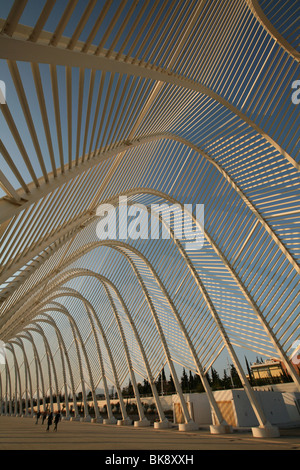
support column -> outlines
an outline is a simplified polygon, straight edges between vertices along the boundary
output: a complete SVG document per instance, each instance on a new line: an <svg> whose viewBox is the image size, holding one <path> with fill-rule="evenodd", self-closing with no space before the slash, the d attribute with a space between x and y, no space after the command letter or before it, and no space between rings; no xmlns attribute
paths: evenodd
<svg viewBox="0 0 300 470"><path fill-rule="evenodd" d="M13 345L7 344L6 347L10 350L13 355L14 360L15 372L15 408L14 413L17 418L21 415L21 402L19 406L20 411L18 414L18 398L17 400L18 392L18 384L19 382L20 394L20 401L21 399L21 383L19 369L14 349ZM1 406L0 409L1 411Z"/></svg>
<svg viewBox="0 0 300 470"><path fill-rule="evenodd" d="M134 372L132 367L132 363L126 339L124 333L122 325L118 314L116 306L109 290L105 283L102 281L103 286L109 299L112 309L114 313L120 334L122 340L127 362L128 367L131 381L133 387L134 393L136 400L140 421L134 426L148 426L151 424L145 416L143 408L140 398L140 396L137 385Z"/></svg>
<svg viewBox="0 0 300 470"><path fill-rule="evenodd" d="M136 338L139 345L146 369L148 378L156 406L160 421L155 423L156 428L167 428L171 426L171 424L166 417L162 406L153 376L151 370L147 357L146 353L134 322L132 317L123 299L119 293L114 286L114 288L120 300L131 325ZM128 255L121 250L117 249L118 252L127 259L133 271L136 276L140 286L147 301L147 293L142 279L135 265L132 261Z"/></svg>
<svg viewBox="0 0 300 470"><path fill-rule="evenodd" d="M82 368L81 358L80 357L80 353L76 339L73 323L70 321L74 339L77 352L78 361L80 376L81 382L82 394L84 406L84 418L80 418L80 421L90 421L91 419L88 412L88 407L84 380Z"/></svg>
<svg viewBox="0 0 300 470"><path fill-rule="evenodd" d="M58 342L61 346L65 355L66 360L68 365L69 372L71 384L72 393L73 399L74 413L74 417L70 418L73 420L79 420L79 416L76 397L74 382L71 365L66 347L62 337L61 333L56 324L50 316L51 315L45 314L43 311L43 315L47 318L45 319L41 319L37 322L44 322L51 325L54 329L56 333L58 340ZM37 324L37 328L41 326ZM68 412L69 414L69 409Z"/></svg>

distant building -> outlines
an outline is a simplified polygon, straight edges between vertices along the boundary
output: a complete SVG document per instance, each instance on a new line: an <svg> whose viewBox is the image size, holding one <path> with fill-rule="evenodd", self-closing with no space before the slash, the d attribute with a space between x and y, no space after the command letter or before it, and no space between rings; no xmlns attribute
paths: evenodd
<svg viewBox="0 0 300 470"><path fill-rule="evenodd" d="M254 363L250 366L252 378L255 380L264 379L271 379L275 378L278 379L282 379L284 382L288 376L288 372L283 364L280 360L271 358L262 362L258 362ZM299 368L295 366L295 368L299 375Z"/></svg>

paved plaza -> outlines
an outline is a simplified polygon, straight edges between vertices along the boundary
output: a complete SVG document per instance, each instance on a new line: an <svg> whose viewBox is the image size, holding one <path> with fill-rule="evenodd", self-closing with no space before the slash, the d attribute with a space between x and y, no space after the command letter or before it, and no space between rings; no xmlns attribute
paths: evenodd
<svg viewBox="0 0 300 470"><path fill-rule="evenodd" d="M46 424L42 425L40 421L36 426L33 418L18 418L1 416L0 421L0 450L100 450L104 451L125 450L168 450L172 451L193 450L290 450L300 450L300 428L281 429L281 437L274 439L253 439L251 432L236 432L226 435L211 435L208 430L202 429L195 432L179 432L175 427L168 430L154 430L154 428L142 428L111 426L101 424L63 421L59 423L57 432L53 432L53 425L50 431L46 433Z"/></svg>

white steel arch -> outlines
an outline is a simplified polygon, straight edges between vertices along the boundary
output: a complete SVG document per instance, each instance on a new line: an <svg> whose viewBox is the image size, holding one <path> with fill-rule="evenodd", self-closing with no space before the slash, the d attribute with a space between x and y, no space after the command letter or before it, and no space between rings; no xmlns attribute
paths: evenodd
<svg viewBox="0 0 300 470"><path fill-rule="evenodd" d="M205 234L208 240L213 247L216 252L220 257L233 277L237 282L243 294L260 320L262 324L266 330L275 347L277 348L279 353L283 358L292 375L297 382L299 379L294 373L293 369L290 365L289 360L286 355L279 342L277 341L275 336L261 312L259 308L256 304L250 293L239 277L238 273L233 269L230 263L222 251L208 233L205 230ZM132 194L143 192L156 194L157 196L162 197L166 199L170 202L178 204L179 202L162 193L144 188L138 188L127 193L128 196ZM196 224L198 222L195 220Z"/></svg>
<svg viewBox="0 0 300 470"><path fill-rule="evenodd" d="M109 419L113 420L104 370L125 370L124 358L119 357L122 342L137 398L140 422L145 422L133 369L148 377L159 409L152 370L158 367L146 346L137 354L134 348L141 343L134 304L145 298L140 308L145 320L151 310L160 322L161 339L167 336L168 315L182 356L181 362L190 364L192 357L200 359L195 368L205 382L205 365L210 368L225 345L229 349L253 404L253 395L237 357L236 347L280 357L298 389L300 381L294 359L299 337L299 296L300 292L299 195L299 51L298 39L299 19L296 0L281 2L242 0L226 2L199 0L119 0L41 1L37 9L30 0L15 0L10 9L4 2L0 8L0 111L0 210L0 339L8 344L10 367L1 367L1 401L12 410L13 384L17 409L17 385L21 407L25 391L25 411L28 415L28 393L32 408L35 387L39 401L40 381L44 400L46 394L36 335L47 352L48 379L52 409L52 379L59 397L59 382L72 389L76 419L78 415L72 362L68 354L68 337L59 331L51 306L70 316L72 334L81 344L91 383L103 376ZM125 239L99 242L96 235L98 205L107 204L117 205L120 196L129 198L129 205L144 204L149 212L150 204L205 205L204 243L202 249L190 254L172 232L170 242ZM75 290L75 276L61 292L65 304L55 305L55 300L41 312L45 292L69 271L96 275L106 293L94 294L85 281ZM103 320L110 318L109 301L119 328L120 342L110 346L91 306L96 299L103 301ZM80 315L71 316L69 304L79 311L73 291L77 290L90 321L88 329L80 324ZM41 325L48 329L61 353L53 351ZM165 342L153 337L153 347L160 358ZM132 330L124 330L122 311L127 313ZM258 421L262 428L269 426L258 410ZM76 340L69 352L81 356ZM81 363L74 374L84 382ZM100 420L93 386L95 417ZM98 334L100 330L104 346L102 358ZM68 367L71 386L67 385L65 359ZM190 417L181 396L187 425ZM137 343L129 347L129 331ZM161 292L165 316L158 305ZM185 347L176 327L188 341ZM158 282L157 292L148 270ZM192 226L200 226L193 213ZM171 368L173 350L167 354ZM14 350L21 347L21 360ZM218 424L223 422L215 407ZM128 417L122 403L123 419Z"/></svg>

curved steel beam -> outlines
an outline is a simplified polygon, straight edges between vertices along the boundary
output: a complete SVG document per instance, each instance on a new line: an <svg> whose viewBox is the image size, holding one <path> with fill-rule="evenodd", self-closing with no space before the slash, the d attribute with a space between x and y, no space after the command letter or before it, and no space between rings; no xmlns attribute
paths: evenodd
<svg viewBox="0 0 300 470"><path fill-rule="evenodd" d="M90 316L88 311L89 319L93 333L98 355L101 375L101 379L102 379L107 403L107 407L108 417L111 422L113 422L113 417L109 398L109 394L105 375L105 371L101 352L98 339L95 328L94 324L91 320ZM62 346L61 345L62 337L57 335L61 352L61 358L63 369L64 384L65 388L66 406L67 416L69 416L69 411L67 393L67 385L65 369L63 358L62 349L61 351ZM96 406L95 413L96 419L100 419L100 416L98 406ZM70 364L69 367L70 369Z"/></svg>
<svg viewBox="0 0 300 470"><path fill-rule="evenodd" d="M101 374L101 378L103 382L105 394L107 405L108 418L112 424L114 419L111 408L107 383L105 375L105 371L101 352L99 343L94 324L91 317L90 313L86 307L86 309L92 330L97 351L99 362ZM87 365L91 382L92 394L94 404L95 416L96 420L102 420L99 412L96 394L96 387L94 383L90 366L84 344L81 337L81 343L84 347L83 351L85 351L84 355L87 362L88 360ZM59 308L65 308L61 304L57 302L51 301L51 303L59 305ZM79 331L76 326L76 331Z"/></svg>
<svg viewBox="0 0 300 470"><path fill-rule="evenodd" d="M258 1L259 0L246 0L247 5L255 17L260 23L264 28L283 49L294 59L300 64L300 53L282 36L272 24L264 13Z"/></svg>
<svg viewBox="0 0 300 470"><path fill-rule="evenodd" d="M176 390L180 398L181 405L182 407L185 420L186 423L190 423L192 422L187 405L185 401L179 381L171 357L171 355L168 348L167 343L165 339L163 331L156 313L155 314L155 323L160 335L162 339L162 343L166 356L168 363L174 382ZM84 299L84 303L86 300L81 294L77 292L76 294L74 293L71 295ZM52 288L54 294L57 290L57 285ZM63 294L57 293L53 295L57 296L56 297ZM61 282L63 283L67 281L63 278ZM73 278L71 275L69 279ZM72 276L76 278L76 275ZM65 295L68 296L67 292ZM152 313L154 312L152 309Z"/></svg>
<svg viewBox="0 0 300 470"><path fill-rule="evenodd" d="M92 315L89 311L86 305L87 304L84 304L89 320L93 333L95 343L97 351L100 369L102 382L103 382L105 398L106 400L107 412L108 418L107 423L113 423L116 421L113 415L110 401L109 392L109 391L105 374L105 369L98 337L96 331L94 322L92 319ZM95 411L97 418L100 419L100 414L97 405L97 412Z"/></svg>
<svg viewBox="0 0 300 470"><path fill-rule="evenodd" d="M24 331L35 332L42 336L44 343L46 351L51 355L51 359L52 367L54 367L54 359L51 351L49 343L47 339L43 330L40 325L33 322L34 327L32 326L24 328ZM57 336L59 344L60 353L61 357L62 369L65 393L66 411L66 418L70 417L69 416L68 395L65 367L63 356L62 349L61 345L59 341L59 337ZM60 394L57 377L56 368L54 368L55 372L55 377L57 392L58 401L57 404L59 410L60 408ZM45 412L46 408L45 403L45 396L46 398L45 392L41 392L43 393L43 407ZM44 391L44 385L43 388Z"/></svg>
<svg viewBox="0 0 300 470"><path fill-rule="evenodd" d="M161 337L168 361L168 362L177 392L179 395L185 416L186 422L187 423L191 422L191 418L185 401L182 392L175 369L174 368L164 335L158 319L155 312L155 321ZM119 293L111 282L105 278L106 282L110 284L117 294L122 304L126 309L126 306L121 297ZM74 293L70 295L76 296L85 302L88 302L80 293L76 292L76 294ZM55 297L66 295L68 296L70 294L54 293ZM52 290L55 292L58 290L56 285ZM112 299L108 291L106 290L108 296L112 301ZM116 386L120 391L120 387L116 381ZM137 387L134 392L139 394ZM122 417L127 420L127 414ZM105 335L104 331L102 336L104 340ZM164 414L161 414L163 421L164 419ZM115 315L117 315L116 308L114 311ZM140 415L141 420L143 420L143 415ZM98 318L94 311L94 317ZM42 302L45 303L49 302L49 300ZM66 282L64 278L61 282ZM92 307L90 303L88 303L89 307ZM70 291L73 290L68 288ZM115 372L115 377L117 377ZM49 292L46 293L49 295ZM119 395L120 397L123 395Z"/></svg>
<svg viewBox="0 0 300 470"><path fill-rule="evenodd" d="M300 275L300 265L288 248L278 236L271 226L238 184L234 180L227 171L208 154L188 140L172 133L167 133L163 134L156 134L143 138L138 139L130 143L133 147L143 145L148 142L163 139L174 140L192 149L208 161L219 171L222 176L231 186L244 203L251 211L288 260L298 274ZM35 248L27 252L25 256L20 258L3 272L0 276L0 284L7 279L34 257L56 240L61 236L62 241L56 245L58 247L67 242L74 234L80 232L82 224L86 223L85 214L78 219L69 224L62 229L57 231L51 238L46 241L39 244L35 244ZM59 186L66 181L67 176L64 174L55 178L55 184ZM91 217L91 222L95 214L95 208L86 211L87 220ZM39 188L37 188L35 197L29 198L25 205L30 204L38 198L38 194ZM16 288L15 283L10 289L6 290L2 298L3 299L8 295L11 290ZM51 191L49 183L42 185L43 191ZM97 164L91 158L84 163L91 165ZM18 211L25 207L22 204L22 206L13 210ZM9 218L13 209L9 208ZM27 273L29 276L32 272L31 268ZM3 198L0 202L0 209L2 202L6 201ZM24 282L24 270L21 278ZM76 171L80 171L80 168L75 167ZM42 258L42 261L48 257ZM37 262L36 267L40 265Z"/></svg>
<svg viewBox="0 0 300 470"><path fill-rule="evenodd" d="M165 83L172 84L184 89L195 91L210 97L228 109L251 127L264 138L292 164L296 168L300 171L300 165L272 138L240 110L218 94L202 84L174 73L171 69L158 70L153 68L147 67L143 64L136 63L124 62L122 58L118 59L111 57L99 56L59 47L51 47L44 44L34 43L20 39L6 37L2 35L0 37L0 44L1 58L7 60L32 62L33 56L36 63L100 70L108 72L116 73L149 79L159 83Z"/></svg>
<svg viewBox="0 0 300 470"><path fill-rule="evenodd" d="M141 258L148 268L157 283L168 303L183 333L196 365L200 377L207 393L211 405L219 424L225 424L221 413L216 403L195 350L192 342L178 312L162 282L149 261L138 251L130 246L130 249ZM233 348L210 299L204 287L198 277L197 282L198 287L208 306L211 314L217 324L223 340L236 367L244 387L249 399L260 425L265 426L269 424L249 384ZM66 273L61 275L62 281L57 280L59 285L79 275L91 275L101 280L102 276L95 273L92 273L85 269L79 270L74 269L75 273L66 276ZM159 323L158 318L155 318L156 324L161 336L162 344L165 349L166 357L167 357L170 369L173 376L173 366L167 344L162 330ZM129 248L128 245L118 242L107 242L103 245L113 246L115 245ZM153 314L156 314L149 296L147 295L148 304ZM57 284L49 290L57 290ZM188 413L185 421L190 422ZM181 387L178 392L181 397ZM175 386L177 377L175 375ZM183 395L181 400L184 402ZM182 251L181 245L179 248Z"/></svg>
<svg viewBox="0 0 300 470"><path fill-rule="evenodd" d="M69 280L74 277L84 275L88 275L94 277L100 281L104 288L113 310L119 329L123 343L126 344L128 350L127 342L123 331L118 312L112 297L106 285L110 286L116 294L128 319L138 344L140 349L147 372L148 377L155 399L161 422L165 421L165 416L159 400L154 380L142 342L136 328L135 324L122 296L114 284L107 278L99 274L86 270L75 270L75 273L70 275ZM160 336L175 385L180 397L182 394L181 388L179 385L178 378L172 363L171 355L170 355L166 340L156 313L151 302L151 309L150 309ZM128 360L127 358L129 370L131 369L131 379L135 393L139 394L132 368L132 366L129 351L127 351ZM137 401L141 421L145 420L143 409L140 413L140 407L142 410L142 405ZM146 293L146 288L142 283L142 288L147 301L149 297ZM187 415L187 423L190 419ZM65 278L62 282L66 282Z"/></svg>
<svg viewBox="0 0 300 470"><path fill-rule="evenodd" d="M169 138L173 139L191 148L205 158L220 172L224 179L228 182L245 204L251 211L266 231L272 238L283 253L296 271L300 276L300 266L297 261L292 254L279 237L257 208L255 204L250 200L242 189L239 184L237 184L227 171L208 154L187 140L175 135L176 134L171 134Z"/></svg>
<svg viewBox="0 0 300 470"><path fill-rule="evenodd" d="M105 369L103 360L100 346L94 323L92 319L92 316L89 311L86 305L84 303L89 320L93 333L95 343L97 351L100 369L101 377L103 383L104 391L106 401L108 420L105 422L112 424L116 421L113 415L110 401L109 392L108 386L105 373ZM97 418L100 419L100 414L97 405Z"/></svg>
<svg viewBox="0 0 300 470"><path fill-rule="evenodd" d="M10 369L9 365L7 360L6 359L5 366L5 372L6 370L5 379L6 377L5 392L6 397L5 404L5 414L8 415L12 415L12 387Z"/></svg>
<svg viewBox="0 0 300 470"><path fill-rule="evenodd" d="M153 318L160 337L161 341L164 346L165 352L168 362L172 362L171 356L168 349L167 342L165 337L155 308L147 288L144 283L142 278L139 272L134 263L129 256L125 252L115 246L114 249L122 255L128 262L132 270L135 275L142 290L144 296ZM200 377L204 386L204 388L207 393L209 402L217 420L219 424L226 424L218 407L211 392L211 390L206 378L203 373L201 365L199 371L200 373ZM151 375L149 380L152 387L152 381L156 391L154 380L151 373ZM198 362L197 354L194 358L196 366ZM130 319L130 323L135 326L133 321L134 320ZM91 275L100 276L96 272ZM126 307L127 315L130 315ZM176 385L176 376L174 382ZM184 338L188 341L186 337ZM174 381L173 374L172 376ZM172 371L174 375L174 371Z"/></svg>
<svg viewBox="0 0 300 470"><path fill-rule="evenodd" d="M115 381L115 384L119 398L121 408L124 421L128 418L125 406L123 400L121 389L119 382L117 373L110 347L105 336L102 326L96 314L91 307L91 311L99 329L102 337L109 356L110 360ZM89 302L85 299L77 291L76 296L85 303L90 306ZM63 293L53 294L53 299L63 295ZM50 301L55 304L51 298L44 302L45 306ZM68 311L60 311L69 317L68 315L70 315ZM44 305L40 303L40 308ZM71 322L74 321L73 316ZM75 296L75 293L72 294Z"/></svg>
<svg viewBox="0 0 300 470"><path fill-rule="evenodd" d="M296 374L293 367L291 366L287 357L281 346L274 335L270 326L261 313L259 308L249 292L236 272L231 266L225 255L209 233L204 229L204 234L206 238L233 278L248 303L252 308L268 335L273 345L281 357L294 381L300 389L300 379ZM182 204L172 197L162 192L147 188L136 188L127 191L121 194L128 196L140 193L153 194L174 204L180 205ZM108 203L113 203L118 197L118 195L110 200L105 201ZM199 226L198 221L193 217L194 222ZM7 315L4 315L3 321L1 323L3 324ZM26 296L30 297L30 293Z"/></svg>
<svg viewBox="0 0 300 470"><path fill-rule="evenodd" d="M60 392L58 384L57 372L56 370L55 363L51 349L48 341L45 335L41 333L41 331L37 329L35 331L39 333L42 337L45 345L45 349L47 354L47 356L49 356L53 371L56 388L57 406L59 410L60 408ZM33 330L33 328L27 328L25 327L23 331L27 331L30 335L32 339L33 343L37 356L38 358L38 352L31 334L29 330L33 331ZM45 397L45 393L43 393L44 398ZM41 372L41 377L43 378L42 374Z"/></svg>
<svg viewBox="0 0 300 470"><path fill-rule="evenodd" d="M203 386L208 398L211 408L215 415L217 423L225 425L227 424L222 415L213 395L210 387L197 354L190 338L181 320L178 320L177 309L175 309L175 317L179 325L190 350ZM139 272L131 258L123 251L117 247L113 248L126 258L132 269L142 289L146 301L157 325L157 328L161 338L162 344L167 344L165 337L158 318L156 310L148 291ZM162 282L155 272L150 271L158 283L159 287L163 286ZM163 289L162 292L169 304L169 296L167 298ZM172 307L171 309L174 315L173 308L176 308L172 302ZM170 354L168 350L166 351Z"/></svg>
<svg viewBox="0 0 300 470"><path fill-rule="evenodd" d="M248 303L252 308L269 337L270 340L287 368L288 371L300 392L300 378L296 373L287 356L274 334L271 327L264 317L258 306L235 269L231 265L226 256L216 242L209 232L199 225L199 222L192 213L191 216L193 221L204 233L205 237L210 244L229 272ZM155 191L147 188L138 188L126 192L125 195L129 196L139 193L145 193L152 194L164 199L173 204L181 205L182 204L175 199L159 191Z"/></svg>
<svg viewBox="0 0 300 470"><path fill-rule="evenodd" d="M152 373L150 368L146 354L140 337L136 329L135 325L129 312L122 297L114 285L107 279L100 275L102 282L110 285L117 295L120 301L127 316L132 327L141 351L147 372L147 374L153 393L161 422L166 420L159 398ZM106 393L105 392L108 410L108 416L111 421L113 417L111 412L111 408L109 399L109 395L104 371L104 367L103 363L96 333L94 329L94 324L90 318L90 322L94 332L94 336L98 352L99 361L100 367L102 371L102 376L105 382L104 386Z"/></svg>
<svg viewBox="0 0 300 470"><path fill-rule="evenodd" d="M120 320L118 312L112 297L106 285L107 282L114 290L123 306L126 307L119 293L113 285L113 284L101 277L100 281L103 286L113 311L118 327L120 334L126 357L128 368L136 399L140 420L141 421L145 421L145 417L136 381L132 366L132 364L126 338ZM69 292L71 296L79 293L75 289L67 288L63 288ZM65 293L58 295L69 295ZM89 316L89 313L87 308L87 312ZM93 323L90 321L91 325ZM82 296L83 303L84 301Z"/></svg>
<svg viewBox="0 0 300 470"><path fill-rule="evenodd" d="M33 397L32 384L31 373L27 357L25 350L24 345L21 339L17 338L15 340L11 340L10 343L13 343L20 347L23 353L24 360L25 374L25 390L26 388L25 397L25 416L28 416L28 378L29 380L29 391L30 395L31 411L31 416L33 416Z"/></svg>
<svg viewBox="0 0 300 470"><path fill-rule="evenodd" d="M7 343L6 345L7 349L9 349L13 355L14 360L15 372L15 415L19 417L22 413L22 399L21 380L19 366L17 360L16 354L15 353L14 346L11 344ZM18 392L18 384L19 386L19 415L18 412L18 396L17 398ZM0 414L1 412L1 405L0 407Z"/></svg>
<svg viewBox="0 0 300 470"><path fill-rule="evenodd" d="M26 327L22 330L30 335L34 346L36 351L36 356L40 365L40 373L42 382L43 410L44 411L46 411L46 406L45 399L46 397L44 381L44 376L43 376L41 364L37 348L33 339L31 332L35 332L42 336L46 353L46 355L49 355L53 370L56 384L57 391L57 395L59 394L58 390L58 384L56 370L54 367L54 362L52 353L48 342L46 336L45 336L41 327L38 328L39 325L33 325L37 327ZM21 335L16 335L19 336L23 336Z"/></svg>
<svg viewBox="0 0 300 470"><path fill-rule="evenodd" d="M50 363L51 361L50 362L51 353L49 356L48 352L46 355L48 371L49 383L50 404L51 413L52 412L54 412L53 403L53 398L52 383L52 379ZM17 338L22 335L19 334L15 336L17 337Z"/></svg>
<svg viewBox="0 0 300 470"><path fill-rule="evenodd" d="M210 402L213 409L220 424L225 422L215 402L203 370L190 337L181 318L179 313L161 280L152 265L142 253L131 247L130 249L141 258L148 268L163 294L168 303L170 308L176 319L185 338L194 360L200 377L207 393L210 398ZM207 305L209 306L210 312L215 320L218 319L218 326L223 339L228 349L232 359L239 373L241 380L260 425L263 426L267 424L267 420L260 406L255 397L244 373L240 365L237 357L223 328L212 303L203 285L199 283L198 286L200 289L202 295L205 299ZM123 246L121 242L113 242L114 244Z"/></svg>
<svg viewBox="0 0 300 470"><path fill-rule="evenodd" d="M54 307L50 306L47 310L57 311L64 314L68 319L70 323L74 339L77 355L79 370L81 380L83 401L84 401L84 409L85 419L89 418L88 406L86 392L84 383L85 383L80 352L78 346L77 337L82 349L88 371L93 398L96 416L99 417L99 410L97 414L97 403L95 395L95 389L92 375L88 358L84 342L81 335L78 327L74 319L66 307L65 307L58 302L54 302L53 299L51 303L55 305ZM39 312L43 313L43 309Z"/></svg>
<svg viewBox="0 0 300 470"><path fill-rule="evenodd" d="M17 337L23 338L28 340L32 345L34 351L34 355L36 368L36 383L37 405L37 413L40 409L39 384L39 373L40 373L42 385L42 393L43 397L45 397L45 393L44 382L43 373L40 360L36 346L32 336L30 332L26 327L23 331L27 333L28 336L22 333L18 334Z"/></svg>
<svg viewBox="0 0 300 470"><path fill-rule="evenodd" d="M45 313L43 313L44 318L32 321L31 323L36 325L38 327L43 331L39 323L44 323L48 324L53 327L56 333L57 337L61 350L61 357L65 356L68 367L70 380L71 382L71 387L73 399L73 404L74 408L75 418L78 418L79 416L77 404L76 394L72 369L70 361L66 347L61 333L54 320L50 316ZM64 362L62 360L63 367L63 371L65 371ZM63 372L65 377L66 377L65 372Z"/></svg>
<svg viewBox="0 0 300 470"><path fill-rule="evenodd" d="M144 410L141 402L140 395L137 385L135 375L133 369L132 362L127 342L124 332L122 324L120 320L119 314L112 296L106 284L106 282L102 282L102 279L99 279L103 287L108 298L116 320L124 349L126 358L127 365L128 369L136 400L140 421L145 421L146 419L144 414ZM114 286L110 282L110 285L114 291L117 295L124 309L124 305L119 293Z"/></svg>
<svg viewBox="0 0 300 470"><path fill-rule="evenodd" d="M119 154L131 149L159 139L164 138L165 134L156 134L151 136L134 139L110 150L102 152L99 150L92 159L87 159L87 155L79 159L78 166L72 167L69 171L68 164L66 164L63 172L58 174L56 178L52 178L52 173L48 174L49 181L45 183L43 178L39 178L39 186L37 187L33 184L29 184L28 188L30 192L26 194L26 198L23 198L18 205L12 205L10 201L6 198L0 199L0 225L19 213L33 203L46 196L53 191L71 180L81 175L90 169L100 164L100 163L113 158ZM18 190L20 197L23 195L22 190Z"/></svg>

